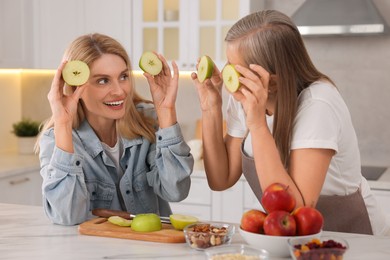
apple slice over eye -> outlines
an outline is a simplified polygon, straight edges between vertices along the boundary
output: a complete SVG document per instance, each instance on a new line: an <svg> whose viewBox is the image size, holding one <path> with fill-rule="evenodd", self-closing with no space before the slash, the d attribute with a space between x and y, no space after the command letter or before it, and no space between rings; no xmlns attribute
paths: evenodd
<svg viewBox="0 0 390 260"><path fill-rule="evenodd" d="M202 56L198 65L197 75L200 83L204 82L206 79L211 78L213 70L214 70L214 63L210 57L205 55L206 56Z"/></svg>
<svg viewBox="0 0 390 260"><path fill-rule="evenodd" d="M90 70L88 66L85 62L78 60L73 60L68 62L67 62L65 66L62 71L62 76L65 82L70 86L80 86L84 84L88 81L90 74Z"/></svg>
<svg viewBox="0 0 390 260"><path fill-rule="evenodd" d="M237 91L240 87L239 77L242 75L235 69L233 65L229 64L224 67L222 74L223 81L225 85L229 92L233 93Z"/></svg>
<svg viewBox="0 0 390 260"><path fill-rule="evenodd" d="M158 57L157 55L152 52L151 52L148 51L143 53L139 61L139 66L143 71L148 73L154 76L159 74L161 72L163 65L161 61Z"/></svg>

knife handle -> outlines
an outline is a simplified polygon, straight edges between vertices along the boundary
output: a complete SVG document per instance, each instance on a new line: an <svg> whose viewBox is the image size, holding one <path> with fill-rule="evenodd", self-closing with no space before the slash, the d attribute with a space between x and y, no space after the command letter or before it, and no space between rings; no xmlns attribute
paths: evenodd
<svg viewBox="0 0 390 260"><path fill-rule="evenodd" d="M95 208L97 209L93 209L92 212L93 215L101 217L108 218L112 216L119 216L126 219L131 219L130 215L131 214L125 211L115 210L100 208Z"/></svg>

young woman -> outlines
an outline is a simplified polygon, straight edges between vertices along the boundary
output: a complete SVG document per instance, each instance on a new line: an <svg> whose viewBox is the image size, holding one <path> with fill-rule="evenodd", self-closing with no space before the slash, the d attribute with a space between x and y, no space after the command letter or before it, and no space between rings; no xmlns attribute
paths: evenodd
<svg viewBox="0 0 390 260"><path fill-rule="evenodd" d="M316 69L309 57L298 29L287 16L277 11L267 10L248 15L237 22L228 32L226 38L228 63L233 64L241 75L239 79L242 87L229 97L227 109L227 135L222 137L222 80L219 70L215 69L212 78L200 84L195 73L192 77L198 91L202 111L204 162L209 185L214 190L224 190L235 184L243 172L257 198L261 201L261 191L271 184L277 182L287 185L294 194L297 201L297 207L305 205L315 207L321 211L324 217L324 230L372 234L389 234L385 218L371 193L366 179L361 175L358 142L348 109L341 96L331 79Z"/></svg>
<svg viewBox="0 0 390 260"><path fill-rule="evenodd" d="M48 97L52 112L52 116L44 126L39 139L41 174L43 178L43 203L47 215L54 223L66 225L78 224L92 217L91 211L96 208L123 210L136 214L141 213L154 213L165 216L172 213L168 201L177 202L187 197L190 187L190 176L193 166L193 158L188 147L183 138L176 116L175 104L178 85L178 66L173 62L173 77L164 56L158 55L163 63L163 71L154 77L147 73L144 74L148 81L154 103L142 99L135 90L129 57L122 45L115 40L107 36L99 34L83 35L74 40L64 54L64 61L59 67L54 77ZM62 78L62 70L68 60L81 60L88 64L90 71L90 77L84 85L77 87L66 86Z"/></svg>

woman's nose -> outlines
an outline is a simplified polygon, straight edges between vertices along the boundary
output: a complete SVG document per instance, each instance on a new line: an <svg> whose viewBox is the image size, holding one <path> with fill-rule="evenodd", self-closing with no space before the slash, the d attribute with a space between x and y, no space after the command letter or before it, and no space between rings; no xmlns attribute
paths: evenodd
<svg viewBox="0 0 390 260"><path fill-rule="evenodd" d="M112 88L111 92L115 94L122 94L124 91L121 84L119 83L121 82L114 82Z"/></svg>

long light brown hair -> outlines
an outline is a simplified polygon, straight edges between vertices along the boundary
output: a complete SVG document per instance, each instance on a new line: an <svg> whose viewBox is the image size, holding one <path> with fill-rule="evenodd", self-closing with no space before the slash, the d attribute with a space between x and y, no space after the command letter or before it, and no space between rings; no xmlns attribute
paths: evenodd
<svg viewBox="0 0 390 260"><path fill-rule="evenodd" d="M318 80L325 79L333 83L328 77L317 70L309 57L302 38L296 26L288 16L276 10L264 10L246 16L233 25L227 34L225 40L227 44L231 43L236 45L241 56L246 65L252 64L256 64L260 65L270 73L276 75L278 86L276 97L276 105L274 113L273 132L273 136L282 161L287 170L288 165L293 124L297 110L297 99L302 90L306 88L312 83Z"/></svg>
<svg viewBox="0 0 390 260"><path fill-rule="evenodd" d="M130 139L142 136L149 140L151 142L155 142L155 132L156 120L151 118L147 117L136 109L136 105L141 102L151 103L151 101L146 100L137 94L134 87L134 78L132 71L130 60L126 51L118 41L106 35L94 33L94 34L82 35L74 40L68 47L64 54L64 59L69 60L82 60L90 66L95 61L100 58L103 54L113 54L122 58L125 62L129 72L129 79L132 86L129 94L126 99L126 111L124 117L121 119L117 120L117 130L120 136ZM74 119L72 129L77 129L84 120L85 116L82 104L79 100L77 111L77 115ZM40 135L46 130L54 126L54 120L52 116L43 124ZM64 89L64 94L69 94L74 92L75 88L65 84ZM38 147L40 136L39 136L35 150L38 151L39 147Z"/></svg>

